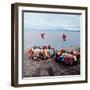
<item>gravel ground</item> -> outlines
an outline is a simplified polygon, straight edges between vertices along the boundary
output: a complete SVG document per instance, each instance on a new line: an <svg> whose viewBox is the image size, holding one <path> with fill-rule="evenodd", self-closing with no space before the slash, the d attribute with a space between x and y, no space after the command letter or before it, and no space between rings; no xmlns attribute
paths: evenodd
<svg viewBox="0 0 90 90"><path fill-rule="evenodd" d="M25 58L24 60L23 75L25 77L34 77L49 76L55 76L70 75L79 75L80 73L80 64L73 65L71 66L72 65L67 65L60 63L56 62L56 61L51 59L43 60L33 60Z"/></svg>

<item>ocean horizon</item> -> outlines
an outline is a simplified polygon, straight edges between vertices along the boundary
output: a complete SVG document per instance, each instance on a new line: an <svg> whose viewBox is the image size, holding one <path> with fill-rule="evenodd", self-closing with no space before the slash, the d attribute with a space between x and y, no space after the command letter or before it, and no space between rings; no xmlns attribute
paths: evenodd
<svg viewBox="0 0 90 90"><path fill-rule="evenodd" d="M26 32L35 31L40 31L43 32L41 31L45 32L43 31L47 32L45 31L50 32L57 31L61 31L74 32L80 32L80 29L26 29L25 33Z"/></svg>

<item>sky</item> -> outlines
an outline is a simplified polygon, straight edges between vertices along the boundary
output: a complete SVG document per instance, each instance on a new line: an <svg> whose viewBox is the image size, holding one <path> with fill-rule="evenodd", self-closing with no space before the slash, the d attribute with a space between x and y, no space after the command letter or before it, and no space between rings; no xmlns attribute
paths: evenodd
<svg viewBox="0 0 90 90"><path fill-rule="evenodd" d="M24 30L34 30L32 29L36 30L34 29L39 30L50 30L48 29L53 30L57 30L61 29L70 30L80 30L80 15L76 15L72 14L74 15L70 14L58 14L44 13L37 13L33 12L35 13L29 12L24 12Z"/></svg>

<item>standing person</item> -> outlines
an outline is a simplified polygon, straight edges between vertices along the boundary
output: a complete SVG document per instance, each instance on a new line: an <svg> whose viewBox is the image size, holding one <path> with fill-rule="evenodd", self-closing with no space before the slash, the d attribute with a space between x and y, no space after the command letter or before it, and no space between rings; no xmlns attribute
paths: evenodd
<svg viewBox="0 0 90 90"><path fill-rule="evenodd" d="M49 51L46 45L43 50L44 58L45 59L50 58Z"/></svg>

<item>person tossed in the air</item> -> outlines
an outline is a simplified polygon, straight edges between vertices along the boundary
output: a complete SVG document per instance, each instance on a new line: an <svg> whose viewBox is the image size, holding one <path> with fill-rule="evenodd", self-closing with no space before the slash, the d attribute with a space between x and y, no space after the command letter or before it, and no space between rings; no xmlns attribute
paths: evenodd
<svg viewBox="0 0 90 90"><path fill-rule="evenodd" d="M66 41L67 36L64 34L62 36L63 41Z"/></svg>
<svg viewBox="0 0 90 90"><path fill-rule="evenodd" d="M45 33L41 33L41 37L44 41L45 37Z"/></svg>

